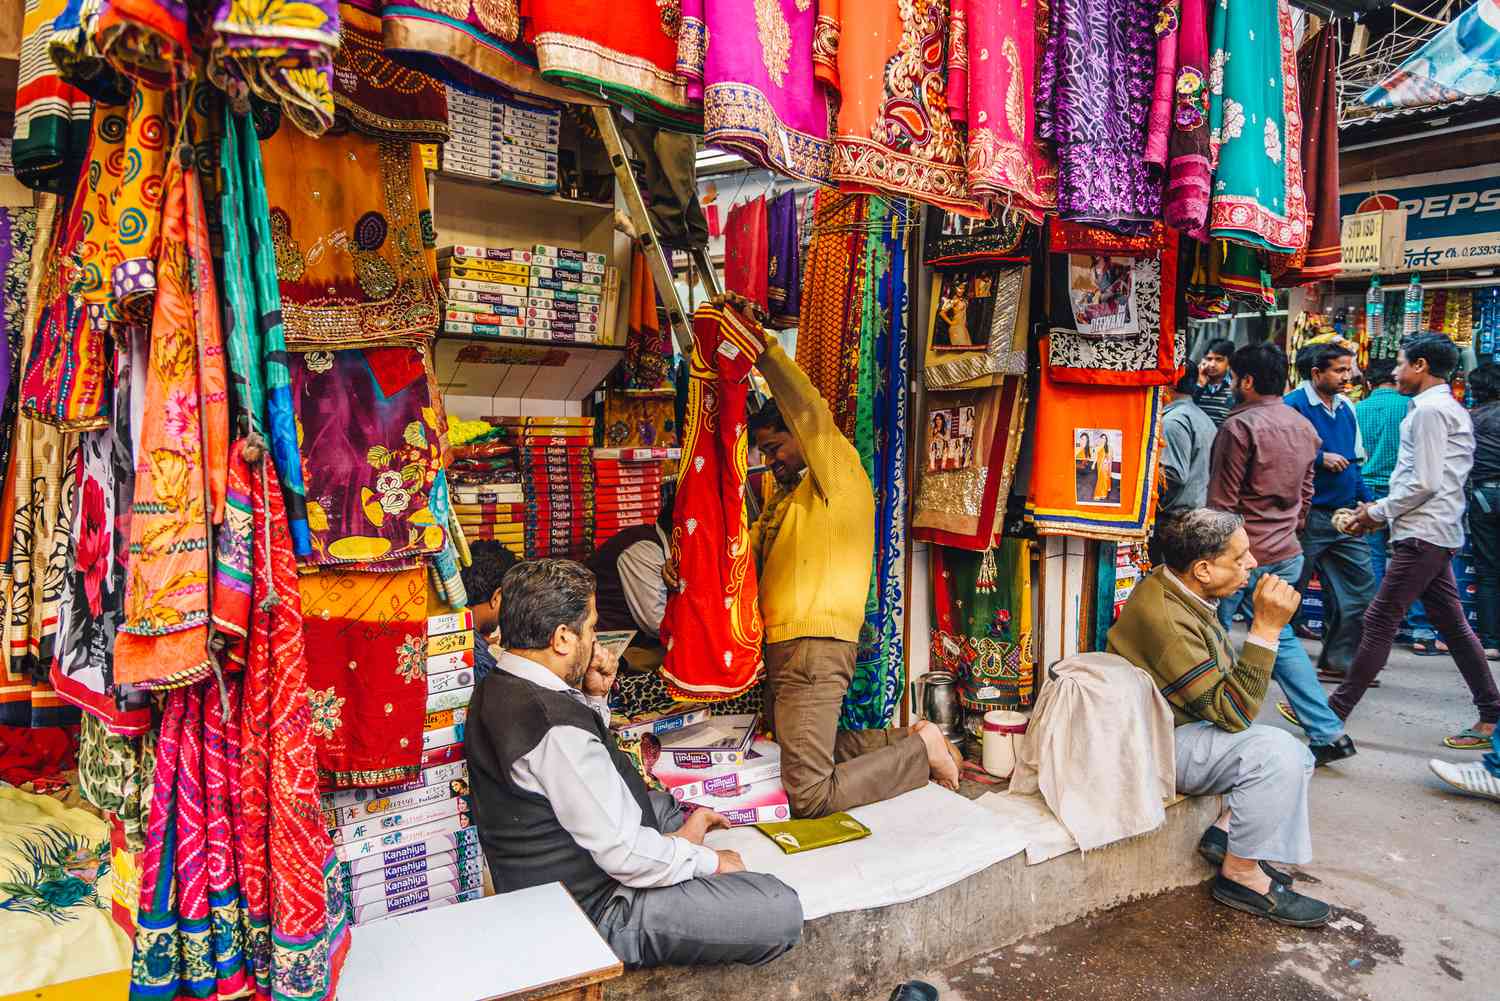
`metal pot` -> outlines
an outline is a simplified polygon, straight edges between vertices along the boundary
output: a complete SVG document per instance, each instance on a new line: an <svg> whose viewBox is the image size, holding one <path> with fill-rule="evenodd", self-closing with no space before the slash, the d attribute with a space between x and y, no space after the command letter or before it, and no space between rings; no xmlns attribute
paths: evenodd
<svg viewBox="0 0 1500 1001"><path fill-rule="evenodd" d="M962 717L958 695L958 679L951 671L933 671L913 680L914 697L913 704L919 717L933 722L947 739L957 741L963 738Z"/></svg>

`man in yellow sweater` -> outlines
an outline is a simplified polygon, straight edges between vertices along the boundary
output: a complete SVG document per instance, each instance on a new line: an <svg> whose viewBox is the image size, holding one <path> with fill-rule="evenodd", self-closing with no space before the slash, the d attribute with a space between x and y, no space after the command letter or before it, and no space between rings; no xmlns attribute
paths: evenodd
<svg viewBox="0 0 1500 1001"><path fill-rule="evenodd" d="M775 397L748 419L751 437L781 488L751 530L751 543L758 560L760 607L765 626L768 717L782 751L782 780L797 817L818 817L889 798L924 785L931 778L955 789L959 775L957 751L925 720L910 728L858 731L839 730L838 723L846 690L852 679L872 567L874 544L874 492L853 445L843 436L821 394L772 336L755 361ZM749 313L742 299L726 297L741 313Z"/></svg>

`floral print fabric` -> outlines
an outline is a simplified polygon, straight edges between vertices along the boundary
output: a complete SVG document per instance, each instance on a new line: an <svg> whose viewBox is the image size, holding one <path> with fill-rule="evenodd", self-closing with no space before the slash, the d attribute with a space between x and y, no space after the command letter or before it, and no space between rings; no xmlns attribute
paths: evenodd
<svg viewBox="0 0 1500 1001"><path fill-rule="evenodd" d="M310 710L309 729L323 785L336 788L378 786L409 780L420 770L426 701L426 622L428 614L427 575L422 568L389 574L325 568L300 579L305 644L319 654L309 661L306 685Z"/></svg>
<svg viewBox="0 0 1500 1001"><path fill-rule="evenodd" d="M307 491L312 553L307 562L317 565L395 563L437 552L443 547L443 523L428 501L442 464L437 413L432 404L423 351L399 347L333 352L317 351L291 357L294 395Z"/></svg>

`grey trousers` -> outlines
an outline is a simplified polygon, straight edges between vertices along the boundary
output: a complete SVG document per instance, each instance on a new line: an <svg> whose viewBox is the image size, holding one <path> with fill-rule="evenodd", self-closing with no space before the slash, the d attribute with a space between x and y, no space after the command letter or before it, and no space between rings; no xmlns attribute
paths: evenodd
<svg viewBox="0 0 1500 1001"><path fill-rule="evenodd" d="M620 886L608 901L598 921L599 932L623 963L631 968L665 965L702 965L728 963L761 965L787 952L801 940L804 913L797 893L777 878L767 874L746 872L692 879L669 887L640 889ZM676 831L686 819L675 801L665 793L651 791L650 798L663 832Z"/></svg>
<svg viewBox="0 0 1500 1001"><path fill-rule="evenodd" d="M1202 721L1176 727L1175 734L1177 792L1191 795L1224 794L1230 814L1228 832L1230 853L1243 858L1297 864L1307 863L1312 857L1307 794L1315 762L1305 746L1286 731L1256 723L1236 734Z"/></svg>

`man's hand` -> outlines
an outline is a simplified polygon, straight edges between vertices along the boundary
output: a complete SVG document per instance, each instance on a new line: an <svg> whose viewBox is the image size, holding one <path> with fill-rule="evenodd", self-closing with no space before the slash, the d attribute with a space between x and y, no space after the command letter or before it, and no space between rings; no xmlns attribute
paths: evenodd
<svg viewBox="0 0 1500 1001"><path fill-rule="evenodd" d="M1205 385L1209 382L1210 377L1209 368L1209 364L1206 358L1200 362L1198 368L1198 382L1200 386Z"/></svg>
<svg viewBox="0 0 1500 1001"><path fill-rule="evenodd" d="M662 578L670 593L676 593L680 591L681 580L676 559L669 555L662 567Z"/></svg>
<svg viewBox="0 0 1500 1001"><path fill-rule="evenodd" d="M747 871L740 854L732 850L717 850L719 861L716 875L725 875Z"/></svg>
<svg viewBox="0 0 1500 1001"><path fill-rule="evenodd" d="M594 646L593 657L583 680L582 689L585 695L596 697L607 696L612 689L618 669L618 657L606 649L596 641Z"/></svg>
<svg viewBox="0 0 1500 1001"><path fill-rule="evenodd" d="M1370 531L1376 531L1384 527L1385 523L1374 517L1372 513L1373 504L1363 502L1357 509L1351 528L1353 534L1363 534Z"/></svg>
<svg viewBox="0 0 1500 1001"><path fill-rule="evenodd" d="M668 836L681 838L695 845L702 845L705 836L709 831L729 829L730 825L725 817L709 809L701 808L694 811L676 831L670 832Z"/></svg>
<svg viewBox="0 0 1500 1001"><path fill-rule="evenodd" d="M1337 453L1331 452L1324 452L1322 456L1322 463L1325 469L1332 472L1340 473L1346 470L1350 464L1350 460L1346 457Z"/></svg>
<svg viewBox="0 0 1500 1001"><path fill-rule="evenodd" d="M1282 630L1291 620L1300 604L1301 596L1291 584L1271 574L1264 574L1256 585L1253 597L1253 618L1250 631L1252 635L1273 645L1278 643Z"/></svg>

